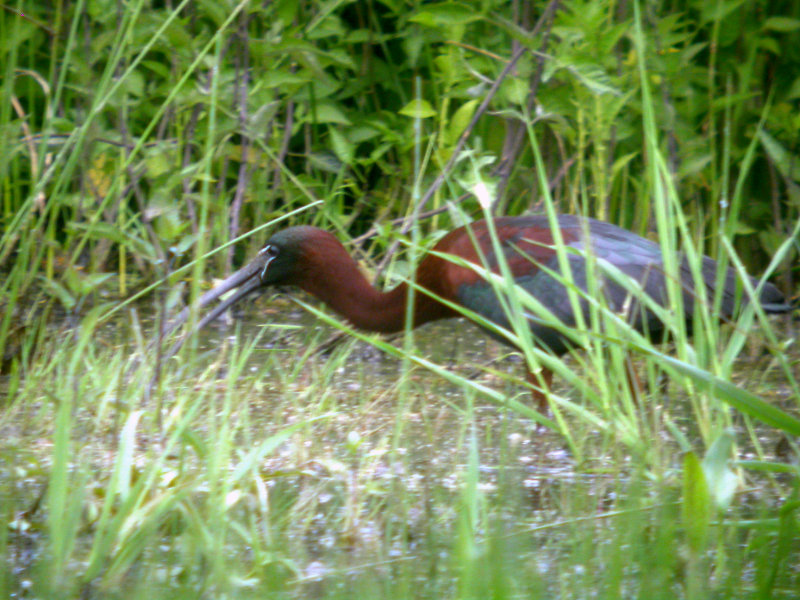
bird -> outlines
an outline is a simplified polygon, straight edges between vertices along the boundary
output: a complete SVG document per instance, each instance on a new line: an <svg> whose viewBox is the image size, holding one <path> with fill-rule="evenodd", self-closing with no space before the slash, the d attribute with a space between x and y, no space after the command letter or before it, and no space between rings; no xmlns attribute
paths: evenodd
<svg viewBox="0 0 800 600"><path fill-rule="evenodd" d="M453 305L462 306L501 328L511 329L507 311L485 276L487 270L500 274L501 268L491 236L495 236L514 282L532 296L568 329L579 323L565 283L553 230L548 215L494 217L491 224L482 219L457 228L444 235L420 261L413 280L422 292L414 294L413 328L435 320L463 316ZM314 296L358 329L389 334L405 329L408 284L403 282L387 292L372 286L350 254L332 233L316 227L300 225L276 231L250 263L201 296L197 303L201 309L233 289L239 289L196 323L196 332L246 296L272 286L295 286ZM586 217L564 214L555 217L574 285L582 291L578 299L578 308L588 320L590 289L603 294L610 310L625 317L631 326L656 340L666 325L617 278L589 272L600 260L632 279L658 306L669 307L664 258L659 244L613 224ZM748 299L734 270L728 269L717 291L717 262L705 255L700 262L700 274L710 302L719 293L719 318L728 320ZM535 344L556 356L564 355L574 344L563 328L532 315L525 315ZM689 261L682 256L678 266L685 321L691 326L697 294ZM781 313L792 309L774 284L763 282L758 301L766 312ZM546 394L552 384L552 372L542 366L537 377L529 368L527 373L534 400L540 409L546 408ZM190 310L186 307L169 326L169 333L186 321ZM191 332L172 347L166 356L174 354ZM488 333L509 344L496 330ZM759 281L751 277L754 288Z"/></svg>

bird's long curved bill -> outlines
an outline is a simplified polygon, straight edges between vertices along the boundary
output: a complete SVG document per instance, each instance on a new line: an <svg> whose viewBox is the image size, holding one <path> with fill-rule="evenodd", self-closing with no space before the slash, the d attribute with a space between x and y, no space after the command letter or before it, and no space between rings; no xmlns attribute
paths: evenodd
<svg viewBox="0 0 800 600"><path fill-rule="evenodd" d="M215 320L226 311L261 286L260 274L268 263L268 259L259 255L258 257L220 283L214 288L203 294L196 303L196 306L184 308L172 322L165 329L164 336L169 335L187 321L192 310L200 310L235 288L239 288L235 293L221 302L212 310L200 319L192 330L184 335L170 348L164 357L167 359L176 354L188 338Z"/></svg>

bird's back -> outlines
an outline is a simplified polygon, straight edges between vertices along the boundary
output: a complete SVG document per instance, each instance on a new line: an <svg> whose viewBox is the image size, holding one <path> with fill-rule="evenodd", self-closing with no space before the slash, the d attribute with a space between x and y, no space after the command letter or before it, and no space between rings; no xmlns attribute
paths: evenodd
<svg viewBox="0 0 800 600"><path fill-rule="evenodd" d="M655 302L662 306L669 306L662 251L659 244L612 224L571 215L559 215L558 224L562 239L567 248L572 282L584 293L602 294L609 308L622 315L638 330L656 334L662 330L663 324L617 280L616 270L636 281ZM563 280L548 217L534 216L497 218L494 224L505 260L516 282L566 325L575 326L576 320ZM427 282L420 281L438 294L451 299L505 328L510 327L507 315L492 286L478 273L471 269L432 257L420 264L420 273L429 275ZM436 252L452 254L500 273L486 221L478 221L448 233L433 247ZM736 273L728 268L719 294L720 318L730 317L744 297ZM688 262L685 258L677 257L680 261L678 274L686 317L691 319L699 292ZM565 352L569 344L557 331L542 324L539 318L528 319L537 341L557 353ZM700 274L707 302L714 302L717 287L717 262L704 256ZM787 307L776 287L766 283L759 300L767 307ZM588 317L589 304L584 296L579 300L583 314Z"/></svg>

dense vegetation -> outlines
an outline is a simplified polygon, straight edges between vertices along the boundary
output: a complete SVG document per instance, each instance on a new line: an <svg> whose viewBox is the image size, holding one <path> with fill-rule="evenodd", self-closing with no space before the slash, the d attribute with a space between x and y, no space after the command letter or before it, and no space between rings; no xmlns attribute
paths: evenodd
<svg viewBox="0 0 800 600"><path fill-rule="evenodd" d="M0 359L0 515L7 525L0 534L0 592L46 597L102 594L150 578L171 593L319 595L307 582L337 581L323 592L391 597L537 597L584 597L590 588L603 597L770 597L798 586L796 444L773 461L759 440L765 426L798 436L798 360L784 331L751 311L729 332L706 320L693 337L675 325L676 357L636 342L652 390L659 388L657 367L671 369L689 419L672 421L670 411L622 402L623 351L590 336L581 398L559 399L552 421L508 398L520 385L492 394L415 353L371 338L369 342L402 357L406 375L414 364L449 377L462 394L439 405L459 416L451 431L426 407L435 401L404 375L391 399L369 388L354 396L334 380L352 345L321 364L303 339L290 365L269 353L252 378L243 374L263 332L230 350L228 375L220 384L211 370L167 372L154 399L142 392L150 374L136 362L155 328L122 308L174 309L187 281L193 298L209 278L236 269L266 238L257 228L309 222L334 231L366 260L388 253L394 278L408 271L397 238L422 243L486 209L497 215L555 210L599 217L653 238L678 231L678 245L771 278L789 297L798 294L800 210L800 4L791 0L379 1L20 1L0 6ZM581 485L540 495L532 523L528 498L519 498L531 474L501 469L515 461L526 425L490 422L473 405L487 398L517 416L536 418L558 432L579 472L592 473L591 456L613 456L595 471L614 474L590 483L589 501L572 498ZM456 439L429 471L401 453L411 435ZM733 365L753 321L758 327L753 374L738 380ZM768 473L733 510L729 490L741 467ZM381 479L384 463L425 475L421 499L405 477ZM499 466L493 494L481 490L480 448ZM753 460L730 470L734 426ZM329 536L352 553L345 559L308 540ZM271 404L253 415L247 396L262 393L267 379ZM557 534L536 537L545 515L563 523ZM458 493L430 480L458 472ZM373 405L381 399L390 418L376 425ZM482 208L473 192L489 189L493 204ZM559 363L554 369L567 379L575 367ZM339 412L349 413L350 427L336 427ZM692 451L711 448L702 466ZM364 534L366 521L384 546ZM580 523L598 517L590 533Z"/></svg>
<svg viewBox="0 0 800 600"><path fill-rule="evenodd" d="M286 2L148 4L100 2L7 5L2 14L3 99L0 123L5 149L1 158L3 233L0 260L25 293L41 271L74 301L99 281L98 273L137 273L149 278L161 271L171 254L211 248L315 198L324 199L324 205L298 218L356 234L414 211L413 189L425 190L459 149L446 183L423 208L436 209L470 189L476 167L499 188L494 212L512 215L540 208L541 199L525 124L534 123L553 197L562 211L587 213L646 233L652 226L651 191L646 180L640 66L652 88L659 145L693 230L709 253L717 253L716 233L724 229L740 249L760 249L746 261L757 272L788 234L797 218L800 34L800 10L794 2L648 2L640 18L646 40L644 57L633 44L635 2L510 3ZM501 81L500 74L520 49L527 50ZM501 85L485 108L479 106L497 80Z"/></svg>

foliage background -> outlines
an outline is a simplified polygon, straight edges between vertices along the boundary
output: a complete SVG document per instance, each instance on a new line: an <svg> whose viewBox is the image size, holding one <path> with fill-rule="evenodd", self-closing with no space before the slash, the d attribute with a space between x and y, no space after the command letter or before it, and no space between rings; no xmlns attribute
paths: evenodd
<svg viewBox="0 0 800 600"><path fill-rule="evenodd" d="M458 369L476 361L447 324L448 366L372 337L371 343L404 362L387 377L351 343L316 361L317 328L302 327L303 339L276 342L263 330L215 344L212 358L170 363L153 398L145 390L152 373L138 363L155 331L119 308L163 283L165 309L180 295L179 279L190 279L195 296L202 281L238 267L264 241L263 231L228 246L238 236L280 217L332 229L362 260L391 253L408 228L426 244L466 215L482 214L471 192L479 180L495 191L495 215L542 211L545 180L559 210L603 218L650 237L669 220L656 213L654 198L677 205L689 226L683 245L724 257L731 239L752 274L761 274L778 248L784 260L772 278L789 294L797 290L797 240L800 169L800 4L791 0L400 1L20 0L0 5L0 443L0 593L22 597L356 597L769 598L797 590L797 446L798 360L789 336L752 311L724 331L706 314L690 337L676 318L674 356L649 346L638 353L653 402L635 403L627 379L625 347L593 337L587 351L556 371L574 389L550 402L555 424L515 399L527 391L502 366L482 365L493 384L481 385ZM660 388L658 366L672 366L670 398ZM742 350L755 319L760 333L748 358ZM438 374L421 384L412 362ZM661 180L654 156L666 157L668 177ZM556 431L530 428L537 416ZM106 328L100 325L109 314L125 315ZM537 148L543 155L544 175L535 169ZM702 463L692 449L708 448Z"/></svg>
<svg viewBox="0 0 800 600"><path fill-rule="evenodd" d="M646 180L638 65L642 60L657 100L655 108L664 152L689 221L707 253L716 254L718 232L729 232L754 273L785 237L798 212L798 130L800 126L800 7L789 0L643 2L647 56L638 56L632 42L633 3L601 0L552 2L555 18L547 19L548 3L535 1L431 2L145 2L76 1L5 4L0 15L0 52L4 65L0 130L5 150L0 157L1 224L0 263L23 292L44 272L49 290L70 306L102 282L126 292L126 274L150 278L186 261L192 247L205 250L318 197L323 207L298 218L354 235L412 212L415 183L423 190L441 172L491 84L517 48L528 48L480 117L446 182L425 208L436 209L468 190L475 165L497 185L496 214L536 211L541 198L527 141L526 122L531 120L544 152L548 180L561 210L600 217L646 234L651 230L650 193ZM241 260L230 248L213 270L229 270ZM794 288L793 269L785 268L782 286ZM447 228L446 214L431 224L432 229Z"/></svg>

